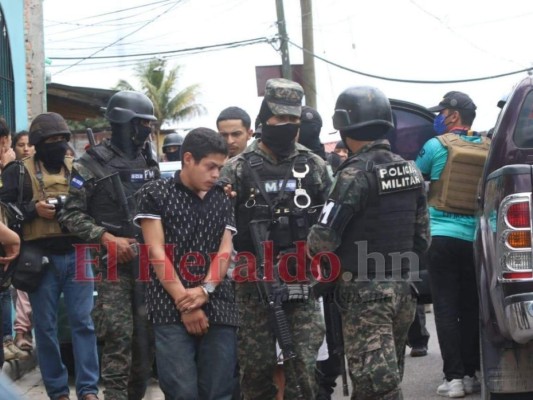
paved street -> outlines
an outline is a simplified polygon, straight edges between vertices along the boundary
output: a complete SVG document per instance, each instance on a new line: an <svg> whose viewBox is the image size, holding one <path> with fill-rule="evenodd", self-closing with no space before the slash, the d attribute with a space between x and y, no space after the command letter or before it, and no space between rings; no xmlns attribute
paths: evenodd
<svg viewBox="0 0 533 400"><path fill-rule="evenodd" d="M427 328L431 335L429 346L429 353L427 357L411 358L408 354L406 357L406 367L403 385L404 398L407 400L425 400L442 399L444 398L436 395L436 388L441 383L442 375L441 371L442 363L436 337L433 313L426 314L427 320ZM38 368L26 375L16 383L23 393L26 400L43 400L47 399ZM145 399L150 400L163 400L164 398L155 381L151 385ZM342 396L342 392L340 387L338 387L334 397L335 400L348 399ZM480 400L480 394L466 396L470 400ZM103 395L98 396L103 399Z"/></svg>

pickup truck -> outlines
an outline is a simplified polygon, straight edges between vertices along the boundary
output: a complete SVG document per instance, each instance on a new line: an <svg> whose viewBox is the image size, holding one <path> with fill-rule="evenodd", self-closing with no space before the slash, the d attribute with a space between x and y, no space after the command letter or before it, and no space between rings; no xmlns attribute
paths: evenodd
<svg viewBox="0 0 533 400"><path fill-rule="evenodd" d="M500 113L493 131L493 139L479 187L479 197L478 222L474 246L480 306L480 330L482 399L533 399L533 281L532 224L533 150L533 78L527 77L517 84L509 96Z"/></svg>

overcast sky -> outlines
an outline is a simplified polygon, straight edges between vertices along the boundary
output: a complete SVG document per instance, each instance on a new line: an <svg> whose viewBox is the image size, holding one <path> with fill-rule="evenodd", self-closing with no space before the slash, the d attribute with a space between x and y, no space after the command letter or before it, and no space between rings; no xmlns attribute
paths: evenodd
<svg viewBox="0 0 533 400"><path fill-rule="evenodd" d="M208 109L208 115L179 124L184 128L203 126L214 128L217 114L227 106L241 106L255 119L261 100L257 95L254 66L279 64L281 59L275 45L264 43L223 50L184 55L168 55L171 51L272 36L277 33L275 0L99 0L85 1L43 0L46 56L52 59L50 70L53 82L86 87L111 88L120 78L138 86L132 73L136 61L129 55L143 53L155 53L167 59L169 65L182 65L179 88L200 83L202 94L198 101ZM510 0L503 2L452 0L441 2L430 0L313 0L315 53L322 58L349 69L394 79L440 81L469 79L496 75L526 69L533 65L533 58L528 45L533 29L533 2ZM369 85L379 87L387 96L421 104L428 107L435 105L448 90L459 90L468 93L478 106L478 115L473 129L486 130L493 126L499 109L495 105L518 82L527 76L525 72L502 78L469 83L439 84L400 83L366 77L315 59L318 109L324 120L323 141L328 140L328 133L332 131L331 117L338 94L347 87L355 85ZM300 2L296 0L284 0L289 40L301 46ZM302 50L290 45L291 63L302 63ZM60 60L59 57L89 57L85 60ZM112 56L124 56L119 59L95 59L91 57Z"/></svg>

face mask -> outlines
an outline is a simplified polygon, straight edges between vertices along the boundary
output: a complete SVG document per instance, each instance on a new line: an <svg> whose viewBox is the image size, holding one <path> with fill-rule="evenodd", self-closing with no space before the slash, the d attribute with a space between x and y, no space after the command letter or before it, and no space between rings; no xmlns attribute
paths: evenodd
<svg viewBox="0 0 533 400"><path fill-rule="evenodd" d="M133 141L136 146L142 146L152 131L152 128L149 126L145 126L141 124L140 125L140 121L132 121L134 131L134 135L132 138Z"/></svg>
<svg viewBox="0 0 533 400"><path fill-rule="evenodd" d="M264 125L262 128L261 140L274 154L278 158L287 158L295 148L295 139L299 129L300 124L287 123L286 124L276 125Z"/></svg>
<svg viewBox="0 0 533 400"><path fill-rule="evenodd" d="M180 150L176 150L178 151L170 152L165 153L168 161L180 161Z"/></svg>
<svg viewBox="0 0 533 400"><path fill-rule="evenodd" d="M36 154L38 159L42 161L46 169L55 171L59 170L63 166L66 153L68 145L66 141L62 140L57 142L50 143L46 143L42 142L36 145Z"/></svg>
<svg viewBox="0 0 533 400"><path fill-rule="evenodd" d="M441 113L434 119L433 128L437 135L440 135L446 133L447 129L448 129L446 125L445 121L447 118L447 116Z"/></svg>

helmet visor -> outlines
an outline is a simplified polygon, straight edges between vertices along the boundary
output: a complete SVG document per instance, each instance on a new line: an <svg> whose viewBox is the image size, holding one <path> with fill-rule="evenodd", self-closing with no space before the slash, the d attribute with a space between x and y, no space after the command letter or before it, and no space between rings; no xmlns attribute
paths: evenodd
<svg viewBox="0 0 533 400"><path fill-rule="evenodd" d="M352 124L348 111L344 109L336 109L333 116L333 125L335 129L342 129L351 126Z"/></svg>

